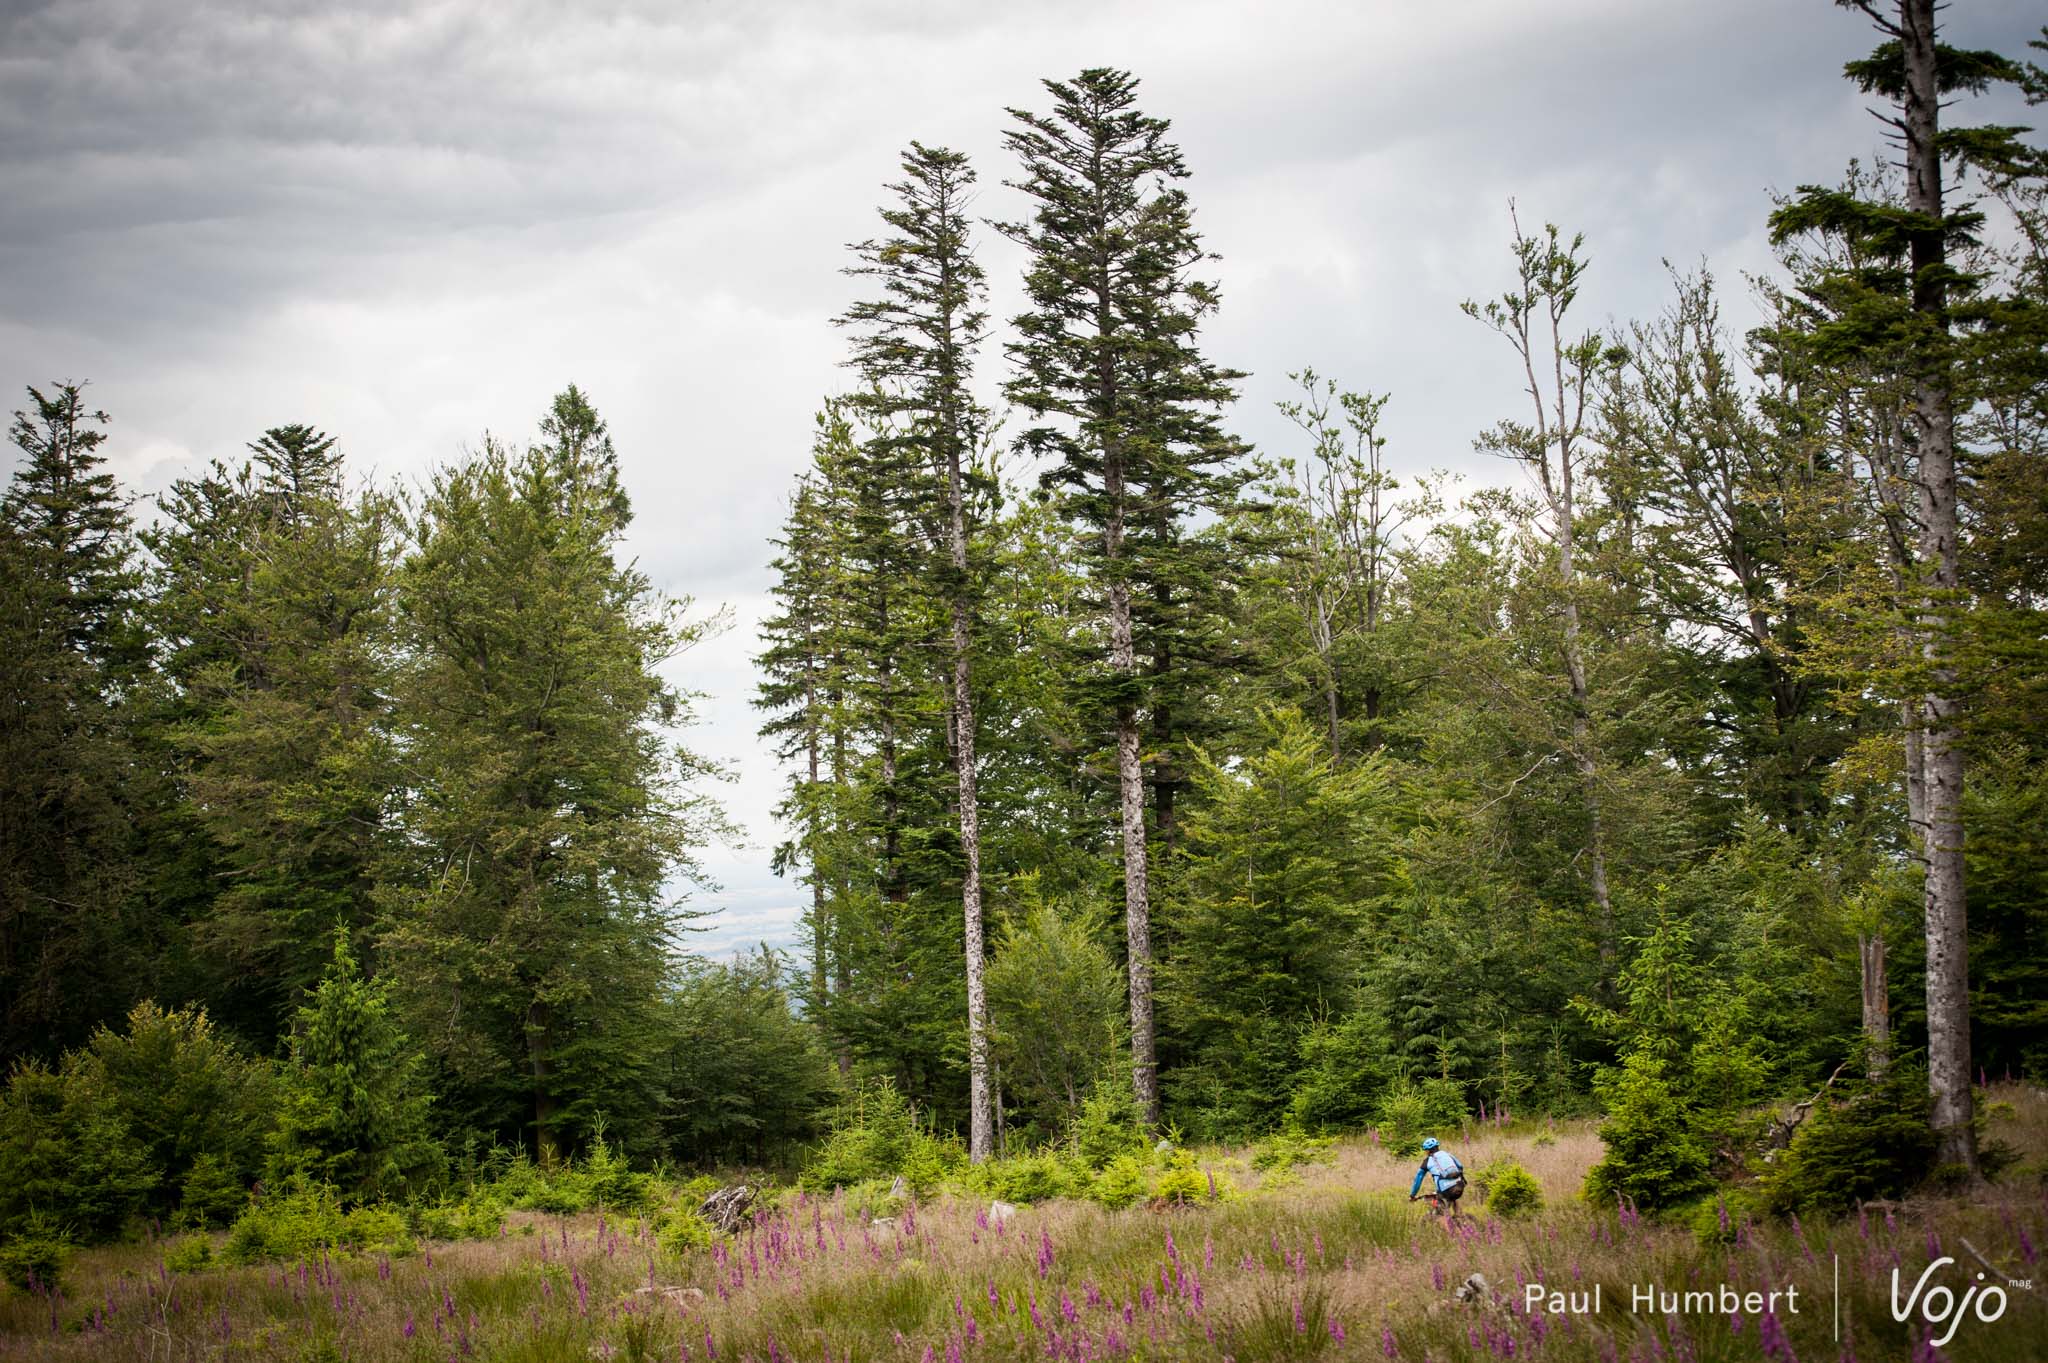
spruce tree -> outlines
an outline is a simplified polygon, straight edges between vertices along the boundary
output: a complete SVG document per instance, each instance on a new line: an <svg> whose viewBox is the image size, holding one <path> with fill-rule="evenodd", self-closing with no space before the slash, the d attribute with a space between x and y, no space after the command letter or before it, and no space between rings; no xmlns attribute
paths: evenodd
<svg viewBox="0 0 2048 1363"><path fill-rule="evenodd" d="M30 408L15 412L11 436L24 457L0 499L0 1057L45 1054L84 1040L92 1025L141 996L154 932L138 890L134 836L137 769L126 704L141 675L132 538L123 499L99 452L107 414L86 409L80 384L59 384L48 393L30 387Z"/></svg>
<svg viewBox="0 0 2048 1363"><path fill-rule="evenodd" d="M1238 375L1205 361L1194 343L1199 323L1218 303L1217 293L1192 273L1204 258L1186 194L1175 184L1189 173L1164 121L1136 109L1136 79L1124 71L1093 67L1071 82L1045 81L1055 107L1049 116L1014 108L1005 143L1022 161L1020 188L1032 201L1031 217L1000 229L1032 253L1025 280L1030 308L1014 320L1020 339L1009 348L1018 370L1005 386L1010 398L1041 421L1022 436L1024 447L1052 462L1044 479L1063 492L1102 611L1110 673L1103 698L1114 720L1124 874L1134 1091L1146 1120L1160 1119L1154 1035L1142 710L1172 697L1166 680L1185 655L1176 651L1176 589L1203 575L1191 562L1188 519L1222 508L1238 483L1229 466L1238 449L1217 424ZM1149 608L1155 630L1150 683L1140 665L1139 620Z"/></svg>
<svg viewBox="0 0 2048 1363"><path fill-rule="evenodd" d="M1970 627L1957 442L1959 419L1970 405L1957 324L1988 319L1972 302L1983 281L1958 263L1985 219L1980 210L1945 202L1944 165L1950 161L2006 174L2039 162L2039 153L2019 143L2017 128L1941 126L1946 95L1983 92L1994 82L2026 83L2028 72L1997 53L1953 48L1939 41L1936 0L1898 0L1895 10L1871 0L1837 0L1869 17L1884 38L1869 57L1845 65L1847 78L1894 106L1883 118L1903 150L1904 205L1874 202L1853 192L1808 185L1772 216L1773 234L1780 240L1814 232L1851 244L1882 271L1842 279L1866 304L1848 311L1825 335L1841 359L1883 355L1908 391L1904 452L1911 492L1912 561L1902 576L1907 616L1900 630L1915 656L1907 672L1906 747L1913 833L1923 867L1930 1116L1943 1162L1979 1173L1973 1110L1964 828L1964 731L1969 684L1959 659Z"/></svg>
<svg viewBox="0 0 2048 1363"><path fill-rule="evenodd" d="M948 726L957 791L968 1023L970 1159L979 1164L994 1152L994 1124L989 1062L973 658L976 650L976 565L970 564L972 454L986 419L969 392L976 349L986 329L984 273L973 258L966 210L975 176L964 155L913 143L901 158L905 179L889 187L897 202L880 213L893 235L854 247L861 263L849 272L876 280L882 296L856 304L842 320L856 330L853 362L869 383L865 402L882 422L898 423L894 438L920 460L936 505L911 511L937 523L944 550L931 576L944 600L949 629Z"/></svg>
<svg viewBox="0 0 2048 1363"><path fill-rule="evenodd" d="M344 928L334 932L329 966L296 1015L284 1077L284 1096L273 1135L273 1175L300 1175L338 1187L346 1198L369 1201L399 1195L411 1181L431 1172L439 1157L426 1132L429 1103L419 1052L397 1026L383 984L363 977Z"/></svg>
<svg viewBox="0 0 2048 1363"><path fill-rule="evenodd" d="M397 686L397 711L412 789L404 821L410 865L384 889L380 958L408 1027L441 1063L456 1115L507 1134L526 1132L545 1159L591 1136L601 1115L630 1147L652 1138L658 1097L655 1040L670 957L686 914L667 898L670 877L696 878L692 851L723 822L684 782L707 767L662 731L687 717L687 701L657 669L707 630L617 555L630 510L602 422L573 388L554 402L545 441L516 454L497 442L435 477L420 505L397 587L406 666Z"/></svg>

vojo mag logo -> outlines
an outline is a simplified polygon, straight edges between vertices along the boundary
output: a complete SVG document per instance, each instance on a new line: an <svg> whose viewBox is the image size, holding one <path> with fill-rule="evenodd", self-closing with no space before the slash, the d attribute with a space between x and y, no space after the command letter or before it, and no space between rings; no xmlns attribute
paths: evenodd
<svg viewBox="0 0 2048 1363"><path fill-rule="evenodd" d="M1973 1281L1965 1277L1965 1289L1959 1299L1953 1287L1935 1276L1956 1263L1952 1257L1944 1256L1934 1259L1914 1281L1909 1292L1901 1299L1902 1271L1896 1267L1892 1270L1891 1309L1894 1320L1903 1324L1916 1317L1928 1326L1930 1342L1938 1347L1947 1345L1967 1317L1987 1325L2000 1319L2005 1313L2009 1302L2004 1285L1987 1281L1987 1272L1976 1272ZM2032 1290L2032 1281L2006 1279L2015 1289Z"/></svg>

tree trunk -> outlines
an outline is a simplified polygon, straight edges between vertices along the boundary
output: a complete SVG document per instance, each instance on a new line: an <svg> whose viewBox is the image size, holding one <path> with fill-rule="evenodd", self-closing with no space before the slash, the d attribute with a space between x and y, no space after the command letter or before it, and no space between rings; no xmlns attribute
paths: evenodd
<svg viewBox="0 0 2048 1363"><path fill-rule="evenodd" d="M1888 1069L1890 1029L1886 963L1886 941L1880 928L1858 936L1859 964L1866 1074L1873 1081L1883 1078Z"/></svg>
<svg viewBox="0 0 2048 1363"><path fill-rule="evenodd" d="M556 1107L550 1084L552 1069L547 1053L548 1007L535 1000L527 1009L526 1028L534 1108L534 1131L537 1162L544 1168L552 1168L557 1163L559 1152L554 1122Z"/></svg>
<svg viewBox="0 0 2048 1363"><path fill-rule="evenodd" d="M1589 886L1597 908L1602 988L1612 986L1616 966L1617 934L1605 860L1603 816L1593 738L1587 676L1584 664L1576 587L1573 477L1570 446L1564 445L1561 454L1561 497L1557 505L1559 570L1564 599L1564 627L1562 651L1571 696L1574 758L1581 781L1582 803L1587 823L1586 842Z"/></svg>
<svg viewBox="0 0 2048 1363"><path fill-rule="evenodd" d="M1137 707L1130 693L1137 680L1129 586L1123 575L1124 479L1120 458L1112 451L1105 460L1105 489L1112 508L1105 534L1105 554L1112 565L1108 593L1111 663L1123 692L1116 704L1116 729L1126 910L1127 949L1134 1093L1140 1116L1150 1126L1157 1127L1160 1117L1154 1035L1149 916L1145 781L1141 761Z"/></svg>
<svg viewBox="0 0 2048 1363"><path fill-rule="evenodd" d="M993 1154L995 1130L989 1070L987 1004L984 976L985 957L975 740L975 715L971 685L972 633L966 596L968 567L964 496L957 442L949 452L950 549L955 579L950 606L952 633L952 678L960 836L963 864L962 894L969 1033L970 1093L970 1161L980 1164Z"/></svg>
<svg viewBox="0 0 2048 1363"><path fill-rule="evenodd" d="M1925 322L1925 351L1915 383L1912 418L1919 463L1920 556L1926 583L1921 609L1921 648L1930 670L1930 687L1920 704L1926 813L1924 898L1929 1081L1939 1160L1979 1174L1971 1088L1966 907L1962 809L1964 770L1954 669L1947 656L1948 612L1957 608L1960 578L1951 357L1948 351L1941 162L1937 144L1939 115L1935 0L1901 0L1899 27L1905 67L1903 112L1908 208L1927 222L1912 233L1913 312Z"/></svg>

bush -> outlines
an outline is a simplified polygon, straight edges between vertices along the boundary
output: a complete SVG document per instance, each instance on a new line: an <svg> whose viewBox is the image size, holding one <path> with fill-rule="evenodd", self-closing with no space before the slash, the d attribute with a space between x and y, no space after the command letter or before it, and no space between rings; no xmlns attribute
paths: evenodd
<svg viewBox="0 0 2048 1363"><path fill-rule="evenodd" d="M1897 1067L1882 1082L1852 1090L1842 1101L1821 1100L1761 1181L1768 1209L1780 1216L1809 1210L1839 1211L1870 1199L1900 1195L1927 1177L1936 1142L1928 1125L1928 1098L1923 1075Z"/></svg>
<svg viewBox="0 0 2048 1363"><path fill-rule="evenodd" d="M1135 1157L1125 1155L1112 1160L1094 1179L1086 1192L1089 1199L1107 1208L1120 1209L1134 1205L1147 1197L1149 1191L1146 1170Z"/></svg>
<svg viewBox="0 0 2048 1363"><path fill-rule="evenodd" d="M1725 1188L1699 1201L1690 1212L1687 1222L1697 1242L1705 1250L1734 1246L1744 1224L1754 1221L1762 1209L1755 1192L1748 1188Z"/></svg>
<svg viewBox="0 0 2048 1363"><path fill-rule="evenodd" d="M695 1211L686 1206L680 1206L670 1211L660 1222L657 1231L657 1241L665 1252L680 1256L697 1249L707 1248L713 1242L714 1234L712 1227Z"/></svg>
<svg viewBox="0 0 2048 1363"><path fill-rule="evenodd" d="M1543 1205L1542 1190L1535 1178L1520 1164L1510 1159L1503 1159L1490 1166L1477 1177L1488 1186L1488 1209L1502 1218L1513 1219L1541 1212Z"/></svg>
<svg viewBox="0 0 2048 1363"><path fill-rule="evenodd" d="M505 1214L504 1206L490 1196L477 1196L455 1203L445 1203L409 1209L407 1216L408 1228L416 1237L447 1241L488 1239L496 1236L502 1227Z"/></svg>
<svg viewBox="0 0 2048 1363"><path fill-rule="evenodd" d="M0 1278L25 1291L48 1293L58 1288L71 1247L69 1237L58 1223L44 1212L27 1215L12 1236L0 1244Z"/></svg>
<svg viewBox="0 0 2048 1363"><path fill-rule="evenodd" d="M1059 1151L1046 1150L1024 1155L988 1161L973 1172L973 1184L983 1193L1005 1201L1028 1204L1076 1195L1086 1190L1090 1182L1088 1171Z"/></svg>
<svg viewBox="0 0 2048 1363"><path fill-rule="evenodd" d="M387 1206L360 1207L343 1212L336 1189L327 1185L301 1185L288 1192L259 1201L234 1222L222 1254L223 1261L239 1265L309 1257L322 1251L409 1254L416 1250L402 1213Z"/></svg>
<svg viewBox="0 0 2048 1363"><path fill-rule="evenodd" d="M1666 1081L1663 1062L1644 1052L1636 1052L1602 1084L1609 1114L1598 1130L1607 1151L1586 1175L1585 1194L1594 1203L1611 1204L1623 1198L1642 1210L1654 1210L1686 1202L1711 1186L1708 1152L1695 1131L1692 1113Z"/></svg>
<svg viewBox="0 0 2048 1363"><path fill-rule="evenodd" d="M37 1208L63 1207L72 1231L88 1243L115 1238L132 1216L143 1210L160 1177L102 1086L91 1082L70 1062L59 1072L32 1062L16 1066L0 1099L0 1236L27 1234Z"/></svg>
<svg viewBox="0 0 2048 1363"><path fill-rule="evenodd" d="M1185 1150L1176 1150L1167 1158L1166 1167L1153 1187L1154 1200L1161 1204L1175 1206L1190 1206L1221 1199L1233 1191L1229 1182L1197 1167L1193 1154Z"/></svg>
<svg viewBox="0 0 2048 1363"><path fill-rule="evenodd" d="M143 1164L160 1175L146 1209L193 1225L224 1224L242 1209L246 1189L261 1170L265 1136L278 1114L278 1084L270 1064L247 1054L214 1028L204 1010L164 1010L146 1001L129 1012L122 1033L101 1026L83 1050L65 1062L76 1083L88 1086L120 1121L139 1150Z"/></svg>
<svg viewBox="0 0 2048 1363"><path fill-rule="evenodd" d="M800 1187L820 1193L871 1179L889 1177L901 1171L919 1135L904 1098L887 1079L859 1085L835 1114L830 1132L799 1177Z"/></svg>
<svg viewBox="0 0 2048 1363"><path fill-rule="evenodd" d="M1393 1084L1381 1100L1378 1116L1381 1140L1387 1149L1398 1157L1419 1154L1420 1142L1427 1136L1460 1129L1467 1115L1463 1090L1454 1080L1434 1079L1418 1083L1404 1078Z"/></svg>
<svg viewBox="0 0 2048 1363"><path fill-rule="evenodd" d="M581 1192L587 1208L635 1212L645 1210L655 1199L653 1181L648 1175L632 1171L625 1160L605 1141L601 1126L591 1151L581 1163Z"/></svg>
<svg viewBox="0 0 2048 1363"><path fill-rule="evenodd" d="M1251 1168L1264 1172L1284 1172L1301 1165L1328 1161L1333 1138L1301 1135L1297 1133L1279 1133L1257 1146L1251 1158Z"/></svg>
<svg viewBox="0 0 2048 1363"><path fill-rule="evenodd" d="M185 1177L180 1204L173 1222L181 1227L203 1229L228 1225L248 1204L248 1193L239 1179L213 1154L202 1154L195 1159Z"/></svg>
<svg viewBox="0 0 2048 1363"><path fill-rule="evenodd" d="M163 1256L163 1263L166 1270L174 1273L188 1273L199 1272L211 1266L213 1259L212 1245L204 1235L187 1235L167 1244Z"/></svg>
<svg viewBox="0 0 2048 1363"><path fill-rule="evenodd" d="M1077 1157L1091 1170L1102 1170L1120 1158L1142 1156L1150 1146L1137 1110L1134 1093L1125 1082L1112 1075L1095 1085L1073 1122L1070 1133L1071 1143Z"/></svg>

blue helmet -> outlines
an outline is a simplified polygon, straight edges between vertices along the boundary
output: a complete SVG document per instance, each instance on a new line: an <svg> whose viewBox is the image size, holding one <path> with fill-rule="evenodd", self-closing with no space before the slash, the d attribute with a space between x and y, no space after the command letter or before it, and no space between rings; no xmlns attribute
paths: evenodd
<svg viewBox="0 0 2048 1363"><path fill-rule="evenodd" d="M1438 1141L1433 1138L1426 1138L1422 1143L1422 1149L1425 1151L1434 1151L1439 1148Z"/></svg>

